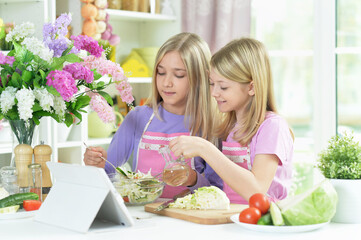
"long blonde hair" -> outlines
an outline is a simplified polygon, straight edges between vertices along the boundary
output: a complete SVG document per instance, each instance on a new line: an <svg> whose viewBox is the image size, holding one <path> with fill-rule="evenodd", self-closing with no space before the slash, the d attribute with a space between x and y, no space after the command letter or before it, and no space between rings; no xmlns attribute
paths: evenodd
<svg viewBox="0 0 361 240"><path fill-rule="evenodd" d="M258 130L265 118L267 110L277 113L274 97L272 76L269 58L266 50L263 44L255 39L247 38L240 38L232 41L225 46L213 55L211 61L211 68L215 70L220 75L227 79L242 83L253 83L254 90L255 94L251 98L246 111L248 113L243 119L238 120L239 126L234 135L233 139L244 145L249 143ZM215 134L220 138L225 139L234 127L237 121L235 112L226 113L222 122L219 127L215 130Z"/></svg>
<svg viewBox="0 0 361 240"><path fill-rule="evenodd" d="M178 51L185 66L190 86L185 111L185 123L189 123L188 127L192 134L210 140L214 117L212 114L215 109L215 105L214 101L211 97L208 78L208 74L210 67L209 63L211 55L208 44L197 35L192 33L187 33L183 32L176 35L167 40L160 48L156 57L154 69L151 94L146 103L149 107L152 107L156 117L161 118L159 115L158 108L159 104L163 101L159 93L156 85L157 67L166 53L173 51Z"/></svg>

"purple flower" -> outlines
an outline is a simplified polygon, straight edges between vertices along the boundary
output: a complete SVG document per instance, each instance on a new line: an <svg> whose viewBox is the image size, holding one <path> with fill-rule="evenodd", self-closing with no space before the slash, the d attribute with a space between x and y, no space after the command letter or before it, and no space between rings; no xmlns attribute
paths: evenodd
<svg viewBox="0 0 361 240"><path fill-rule="evenodd" d="M91 55L93 55L97 57L100 57L102 52L105 50L100 46L99 45L97 41L90 37L85 35L80 35L78 36L71 36L71 38L74 42L74 46L79 50L84 50L88 51Z"/></svg>
<svg viewBox="0 0 361 240"><path fill-rule="evenodd" d="M47 83L45 83L49 86L53 86L60 94L64 101L65 101L69 102L73 96L78 90L74 79L70 73L66 71L62 71L56 70L55 71L51 71L46 78L47 79Z"/></svg>
<svg viewBox="0 0 361 240"><path fill-rule="evenodd" d="M58 35L64 36L68 33L68 29L67 29L70 24L72 20L71 14L69 14L63 13L65 14L61 14L56 20L54 26L57 30Z"/></svg>
<svg viewBox="0 0 361 240"><path fill-rule="evenodd" d="M70 42L65 36L68 32L67 28L71 21L71 15L69 14L63 14L57 18L54 24L48 23L43 25L43 39L45 45L50 49L54 51L54 57L60 57L65 50L67 49Z"/></svg>
<svg viewBox="0 0 361 240"><path fill-rule="evenodd" d="M63 70L69 72L75 80L84 80L88 83L89 83L93 82L94 78L94 75L92 71L86 67L82 66L80 63L76 62L76 63L69 64L64 67Z"/></svg>

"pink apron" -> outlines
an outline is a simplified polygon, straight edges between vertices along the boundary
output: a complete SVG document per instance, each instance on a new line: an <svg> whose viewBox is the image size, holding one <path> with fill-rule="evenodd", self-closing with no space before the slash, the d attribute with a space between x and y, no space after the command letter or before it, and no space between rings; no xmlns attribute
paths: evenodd
<svg viewBox="0 0 361 240"><path fill-rule="evenodd" d="M161 147L168 146L170 141L175 138L182 135L191 135L188 133L177 133L169 134L157 132L148 132L147 130L152 120L153 120L154 115L153 113L143 131L143 133L139 143L138 150L136 166L136 171L140 171L146 174L150 169L153 176L163 171L165 164L165 162L161 154L158 152ZM166 185L163 192L161 196L163 198L171 198L175 195L181 192L187 188L183 186L174 187ZM186 159L187 164L194 170L194 162L193 158L189 161L191 159Z"/></svg>
<svg viewBox="0 0 361 240"><path fill-rule="evenodd" d="M245 147L241 145L237 142L224 142L223 140L222 145L222 153L228 158L238 165L246 169L251 170L252 167L250 153L250 147L249 145ZM241 196L231 189L231 187L224 182L223 183L223 190L227 195L231 202L231 203L248 204L248 201L247 201L241 197Z"/></svg>

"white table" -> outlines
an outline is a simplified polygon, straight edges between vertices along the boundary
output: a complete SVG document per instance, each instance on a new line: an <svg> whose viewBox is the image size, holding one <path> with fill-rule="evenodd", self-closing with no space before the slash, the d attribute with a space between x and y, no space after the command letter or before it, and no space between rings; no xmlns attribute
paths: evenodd
<svg viewBox="0 0 361 240"><path fill-rule="evenodd" d="M235 239L239 240L260 239L264 240L277 239L298 239L302 240L339 239L339 240L360 239L361 233L361 224L341 224L331 223L318 230L302 233L263 233L251 231L244 229L238 225L232 223L219 225L202 225L163 216L159 216L151 213L145 212L143 206L127 207L135 220L135 226L131 227L114 226L114 227L92 230L85 234L80 233L36 222L31 218L8 220L0 220L0 240L13 240L17 239L26 240L39 240L43 239L52 240L56 239L67 240L110 240L114 239L119 240L123 239L132 240L160 240L165 239L169 240L178 239L205 239L226 240Z"/></svg>

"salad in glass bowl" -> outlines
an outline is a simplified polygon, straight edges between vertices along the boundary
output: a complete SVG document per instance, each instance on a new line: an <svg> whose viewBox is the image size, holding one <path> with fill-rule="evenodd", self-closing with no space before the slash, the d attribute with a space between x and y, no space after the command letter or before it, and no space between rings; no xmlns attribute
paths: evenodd
<svg viewBox="0 0 361 240"><path fill-rule="evenodd" d="M128 205L142 205L153 202L160 197L166 184L156 177L153 177L150 172L146 173L129 171L121 167L117 167L118 172L114 173L108 175L112 182L115 188L118 192L123 198L124 202Z"/></svg>

